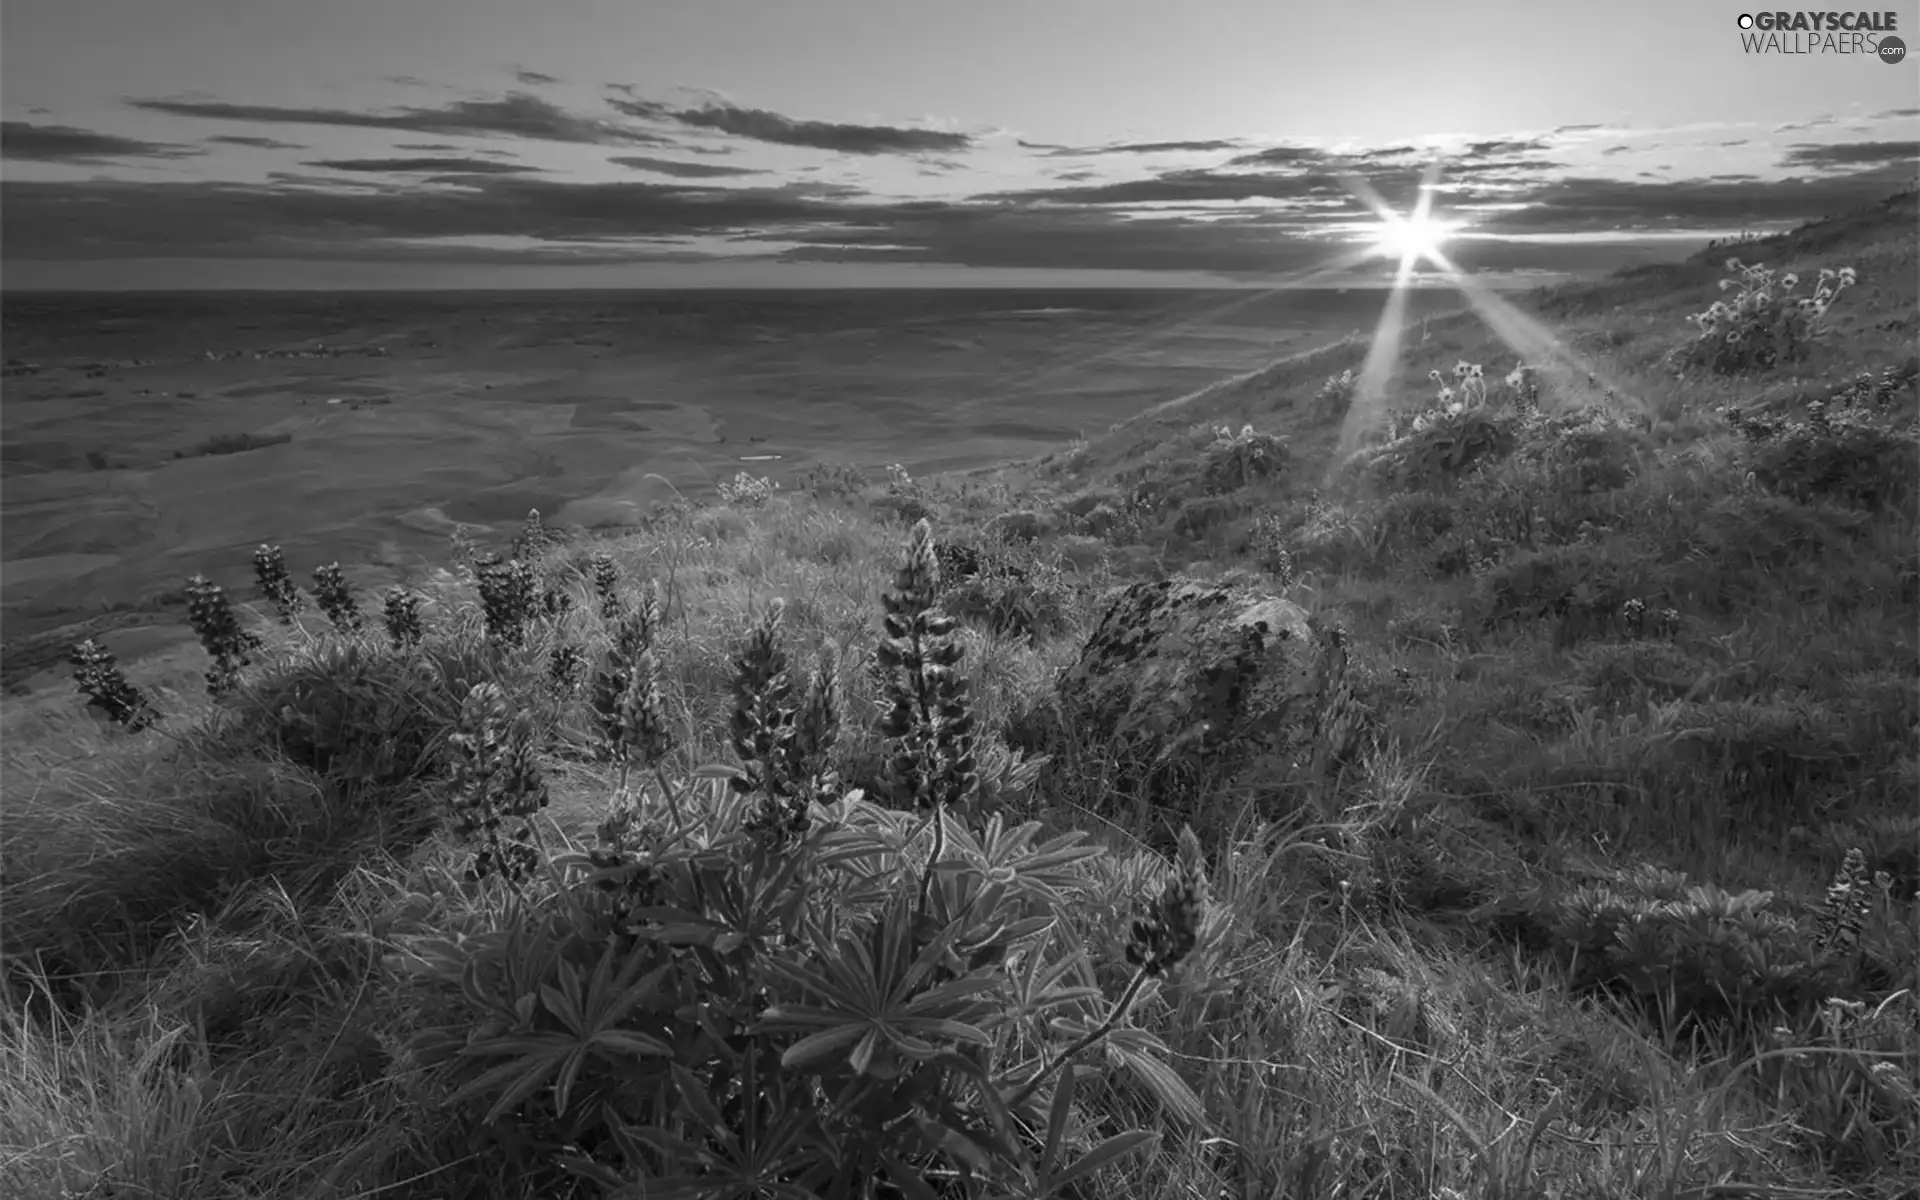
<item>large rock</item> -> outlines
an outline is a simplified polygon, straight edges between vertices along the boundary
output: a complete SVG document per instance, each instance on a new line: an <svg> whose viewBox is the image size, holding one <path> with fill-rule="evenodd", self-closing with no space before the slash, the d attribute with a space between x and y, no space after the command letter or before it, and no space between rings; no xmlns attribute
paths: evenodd
<svg viewBox="0 0 1920 1200"><path fill-rule="evenodd" d="M1341 631L1319 627L1300 606L1252 587L1171 579L1132 585L1116 593L1078 660L1060 677L1060 706L1083 738L1104 739L1158 782L1150 788L1159 793L1167 780L1202 776L1217 781L1238 776L1257 763L1264 772L1326 774L1354 740L1358 714L1348 680L1345 638Z"/></svg>

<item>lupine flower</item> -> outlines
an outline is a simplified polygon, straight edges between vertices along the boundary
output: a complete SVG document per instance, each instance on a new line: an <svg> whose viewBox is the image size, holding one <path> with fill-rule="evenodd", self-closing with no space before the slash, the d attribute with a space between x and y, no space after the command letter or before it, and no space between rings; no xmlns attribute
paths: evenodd
<svg viewBox="0 0 1920 1200"><path fill-rule="evenodd" d="M282 624L291 625L300 607L300 595L287 567L280 547L263 543L254 553L253 560L256 576L263 594L273 605Z"/></svg>
<svg viewBox="0 0 1920 1200"><path fill-rule="evenodd" d="M1190 827L1183 827L1176 869L1144 914L1133 922L1125 953L1127 962L1150 976L1164 975L1195 950L1208 889L1203 856Z"/></svg>
<svg viewBox="0 0 1920 1200"><path fill-rule="evenodd" d="M363 619L339 563L335 562L316 568L313 574L317 602L334 627L342 633L352 633L363 627Z"/></svg>
<svg viewBox="0 0 1920 1200"><path fill-rule="evenodd" d="M188 582L186 589L189 623L199 637L205 650L214 661L206 676L210 694L217 697L230 691L237 681L238 670L250 662L250 652L264 644L258 635L242 629L222 588L201 575L194 575Z"/></svg>
<svg viewBox="0 0 1920 1200"><path fill-rule="evenodd" d="M517 559L504 562L492 562L480 567L477 576L488 638L507 646L518 646L524 643L526 626L533 618L536 601L536 585L531 566Z"/></svg>
<svg viewBox="0 0 1920 1200"><path fill-rule="evenodd" d="M88 699L87 706L102 711L108 718L136 733L151 726L159 717L148 701L124 676L110 651L90 638L73 646L69 660L76 669L74 679Z"/></svg>
<svg viewBox="0 0 1920 1200"><path fill-rule="evenodd" d="M384 597L382 614L384 625L394 649L403 649L421 644L424 634L419 612L421 599L417 593L396 585L388 590Z"/></svg>
<svg viewBox="0 0 1920 1200"><path fill-rule="evenodd" d="M603 619L612 621L620 614L621 604L618 592L619 574L611 555L603 551L597 551L589 558L593 586L600 603L600 611Z"/></svg>

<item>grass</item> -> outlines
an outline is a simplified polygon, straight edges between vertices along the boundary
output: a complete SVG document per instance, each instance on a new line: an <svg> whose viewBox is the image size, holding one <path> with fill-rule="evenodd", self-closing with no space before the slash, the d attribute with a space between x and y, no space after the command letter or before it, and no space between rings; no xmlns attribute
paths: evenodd
<svg viewBox="0 0 1920 1200"><path fill-rule="evenodd" d="M490 636L471 579L452 569L418 583L425 641L331 631L310 606L289 625L244 605L241 623L263 637L237 688L212 702L200 657L160 659L126 672L163 716L130 734L83 710L78 698L8 698L0 747L0 867L9 1004L0 1020L0 1186L7 1194L177 1197L601 1194L553 1170L570 1137L576 1153L619 1162L542 1092L507 1104L496 1124L453 1095L464 1074L429 1052L437 1037L491 1037L448 978L403 969L424 931L487 955L507 929L556 952L578 941L552 881L463 881L474 848L445 819L471 778L448 775L453 740L486 734L462 702L492 682L529 717L545 804L525 820L549 858L619 831L600 827L632 797L675 798L710 849L756 880L766 868L725 836L742 804L705 764L749 765L761 775L806 706L764 679L741 690L773 601L794 688L831 648L837 728L823 803L848 786L888 788L899 657L876 663L882 598L912 593L901 555L927 516L952 573L942 601L954 631L905 601L885 637L945 639L970 686L940 702L971 718L927 744L950 782L1104 852L1059 869L1060 900L1035 902L1082 1027L1119 1031L1074 1060L1079 1085L1048 1087L1014 1118L1021 1147L1089 1156L1101 1139L1148 1133L1063 1196L1908 1197L1920 1173L1920 554L1916 553L1913 198L1740 246L1733 254L1808 277L1849 264L1859 280L1833 307L1833 332L1788 369L1675 374L1675 355L1730 252L1553 290L1526 302L1600 382L1544 382L1537 413L1491 383L1486 403L1435 411L1427 370L1484 362L1489 381L1512 365L1510 352L1471 314L1434 320L1350 458L1338 453L1364 343L1349 340L1156 407L1045 462L975 476L879 483L841 472L779 487L743 478L718 505L665 508L645 532L553 546L537 556L540 585L571 604L535 616L517 647ZM1358 760L1315 788L1314 804L1276 805L1270 788L1226 784L1207 798L1209 896L1194 950L1144 987L1127 932L1169 876L1133 805L1114 804L1120 749L1080 740L1060 721L1052 683L1088 637L1113 586L1174 571L1279 591L1347 632L1370 737ZM609 760L586 684L557 694L543 679L557 646L580 647L671 734L635 766ZM610 561L631 612L637 584L660 590L647 667L605 655L620 627L598 609L593 556ZM1065 1037L999 1011L967 1018L991 1033L983 1063L1017 1081ZM685 1104L650 1106L644 1065L581 1086L698 1132ZM890 928L884 902L823 884L807 910ZM928 852L906 832L867 859L919 880ZM799 926L780 944L820 970L849 960ZM1880 396L1829 397L1867 371L1897 380ZM1004 988L1037 948L979 969ZM830 810L880 838L885 811ZM1854 913L1858 931L1835 942L1822 913ZM968 1194L929 1165L927 1194Z"/></svg>

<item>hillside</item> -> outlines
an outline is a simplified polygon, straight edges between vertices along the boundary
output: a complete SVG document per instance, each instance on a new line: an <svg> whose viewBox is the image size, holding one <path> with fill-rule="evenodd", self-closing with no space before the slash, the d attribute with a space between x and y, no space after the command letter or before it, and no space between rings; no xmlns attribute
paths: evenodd
<svg viewBox="0 0 1920 1200"><path fill-rule="evenodd" d="M661 504L644 529L608 539L530 524L513 546L459 548L404 601L361 595L357 631L334 596L305 596L283 621L269 595L194 593L192 620L234 673L211 701L202 651L147 658L124 673L158 720L138 732L109 721L118 673L93 659L94 710L72 695L7 699L0 759L6 984L0 1190L15 1195L533 1196L676 1195L1299 1197L1914 1197L1920 1162L1920 480L1920 193L1657 268L1463 308L1411 328L1379 397L1358 386L1369 342L1350 338L1176 398L1042 460L957 476L869 480L842 469L727 484L717 505ZM1138 797L1128 746L1084 735L1059 687L1121 586L1176 575L1243 594L1278 595L1343 635L1360 738L1324 777L1287 771ZM1749 296L1706 337L1688 318Z"/></svg>

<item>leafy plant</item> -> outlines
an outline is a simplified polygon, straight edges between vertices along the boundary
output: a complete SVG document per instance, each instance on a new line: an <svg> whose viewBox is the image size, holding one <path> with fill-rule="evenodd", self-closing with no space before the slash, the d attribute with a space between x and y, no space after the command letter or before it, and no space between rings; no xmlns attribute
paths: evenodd
<svg viewBox="0 0 1920 1200"><path fill-rule="evenodd" d="M677 784L656 771L661 796L616 805L597 848L549 859L547 890L528 889L492 929L404 936L392 961L441 997L454 1020L423 1031L411 1049L453 1084L456 1103L472 1103L494 1148L532 1170L548 1163L610 1195L872 1197L883 1182L903 1196L1058 1196L1156 1140L1145 1130L1107 1132L1087 1123L1075 1100L1108 1070L1081 1060L1097 1044L1182 1117L1198 1116L1198 1099L1163 1061L1164 1047L1125 1019L1195 949L1208 890L1203 857L1187 830L1174 878L1142 907L1126 945L1131 977L1117 1000L1105 1001L1086 952L1062 917L1095 850L1076 832L1041 840L1039 825L963 821L972 780L970 729L950 621L932 609L930 529L917 525L888 605L884 661L894 678L885 729L897 750L889 782L914 811L886 809L841 786L828 768L836 711L824 662L797 688L778 640L779 606L753 628L737 660L731 742L740 766L706 765ZM510 761L509 718L493 693L475 690L458 748L476 763ZM459 796L488 796L502 772L476 765L461 774Z"/></svg>

